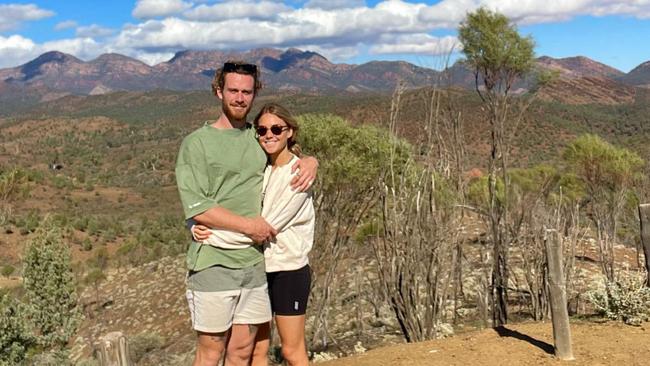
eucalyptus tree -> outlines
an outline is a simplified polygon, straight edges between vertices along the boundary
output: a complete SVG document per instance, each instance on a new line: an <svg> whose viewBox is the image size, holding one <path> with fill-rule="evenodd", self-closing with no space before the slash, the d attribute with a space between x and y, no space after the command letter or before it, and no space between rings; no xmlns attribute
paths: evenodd
<svg viewBox="0 0 650 366"><path fill-rule="evenodd" d="M509 153L515 131L532 99L516 95L513 91L516 81L533 70L534 62L534 41L529 37L522 37L515 26L505 15L484 8L480 8L468 14L459 27L459 38L463 46L464 62L473 71L475 79L475 89L482 101L485 120L489 127L490 153L488 159L488 201L484 211L489 227L493 253L493 262L491 280L491 306L493 326L497 327L507 323L508 312L507 308L508 292L507 288L509 273L508 262L509 246L515 234L509 223L508 196L510 181L508 173L509 163ZM497 181L503 184L503 197L498 197Z"/></svg>

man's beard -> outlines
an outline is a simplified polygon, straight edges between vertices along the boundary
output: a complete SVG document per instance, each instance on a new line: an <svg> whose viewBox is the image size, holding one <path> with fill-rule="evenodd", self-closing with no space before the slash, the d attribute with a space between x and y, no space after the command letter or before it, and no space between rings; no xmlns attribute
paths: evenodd
<svg viewBox="0 0 650 366"><path fill-rule="evenodd" d="M248 105L244 110L234 109L233 107L222 101L222 109L227 118L232 121L245 121L246 117L250 110L252 105Z"/></svg>

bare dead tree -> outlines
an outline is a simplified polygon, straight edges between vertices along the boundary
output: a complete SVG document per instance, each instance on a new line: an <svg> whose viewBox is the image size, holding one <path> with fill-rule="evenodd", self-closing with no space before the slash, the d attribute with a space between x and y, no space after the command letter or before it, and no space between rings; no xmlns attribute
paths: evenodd
<svg viewBox="0 0 650 366"><path fill-rule="evenodd" d="M428 146L415 150L425 153L421 163L413 159L401 160L392 155L386 166L385 174L380 181L381 231L372 242L382 289L407 341L418 341L438 337L438 327L444 316L451 288L456 261L454 249L461 236L457 210L451 209L454 195L447 179L437 172L431 158L432 149ZM400 119L400 105L402 89L398 88L394 94L389 125L395 146L399 145L395 132ZM436 130L429 124L426 129L433 136Z"/></svg>

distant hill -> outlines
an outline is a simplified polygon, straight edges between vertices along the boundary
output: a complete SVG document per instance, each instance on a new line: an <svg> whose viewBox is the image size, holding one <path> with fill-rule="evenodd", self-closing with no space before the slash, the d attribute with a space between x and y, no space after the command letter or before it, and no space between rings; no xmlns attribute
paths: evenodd
<svg viewBox="0 0 650 366"><path fill-rule="evenodd" d="M542 90L540 97L545 100L550 100L568 104L586 104L595 103L609 105L634 103L637 95L637 88L622 83L602 76L581 76L570 78L559 78Z"/></svg>
<svg viewBox="0 0 650 366"><path fill-rule="evenodd" d="M243 52L227 51L181 51L168 61L150 66L138 60L120 54L104 54L93 60L87 62L70 55L56 51L48 52L25 64L12 68L0 69L0 100L11 105L23 105L39 101L52 100L69 94L82 95L94 95L120 91L144 91L163 89L179 91L196 90L208 90L216 67L229 59L239 59L255 63L261 67L265 86L270 89L283 92L320 94L369 92L390 93L400 81L408 88L417 88L436 84L461 86L470 89L474 89L474 74L463 62L457 62L441 72L402 61L374 61L358 65L333 63L318 53L291 48L285 51L271 48L259 48ZM599 104L626 103L630 101L629 95L634 95L634 87L650 85L650 62L641 65L627 74L611 67L582 56L557 59L543 56L537 59L538 68L557 71L560 81L547 94L547 98L571 103L590 103ZM532 78L526 78L514 88L518 91L525 91L530 87ZM573 91L578 91L581 96L573 97ZM614 85L615 91L607 90Z"/></svg>
<svg viewBox="0 0 650 366"><path fill-rule="evenodd" d="M115 54L104 54L91 61L85 62L67 54L54 51L46 53L31 61L18 67L0 70L0 81L19 87L46 87L56 90L85 95L113 91L141 91L157 89L182 90L208 90L217 65L229 59L240 59L259 64L262 69L263 81L272 89L321 92L344 90L384 91L393 89L398 80L402 80L411 88L429 85L437 74L436 71L403 62L375 62L359 65L333 64L318 53L293 49L285 51L264 48L243 52L201 51L182 51L166 62L151 66L126 56Z"/></svg>
<svg viewBox="0 0 650 366"><path fill-rule="evenodd" d="M619 78L625 75L622 71L582 56L557 59L546 56L541 56L537 61L538 66L548 69L558 71L563 78L596 77L601 77L614 79Z"/></svg>
<svg viewBox="0 0 650 366"><path fill-rule="evenodd" d="M632 70L627 74L621 77L621 81L632 85L650 88L650 61L646 61L648 62L643 63Z"/></svg>

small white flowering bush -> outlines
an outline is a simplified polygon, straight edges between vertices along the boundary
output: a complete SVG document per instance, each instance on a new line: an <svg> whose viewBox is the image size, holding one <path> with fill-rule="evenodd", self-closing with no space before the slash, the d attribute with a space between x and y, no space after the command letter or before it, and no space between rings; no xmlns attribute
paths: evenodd
<svg viewBox="0 0 650 366"><path fill-rule="evenodd" d="M645 281L643 277L630 274L621 274L620 278L614 282L605 282L605 290L593 291L589 293L589 299L594 305L598 313L612 320L619 320L631 325L640 325L640 323L650 320L650 288L645 286Z"/></svg>

